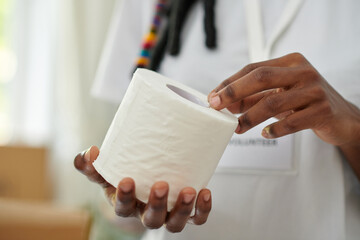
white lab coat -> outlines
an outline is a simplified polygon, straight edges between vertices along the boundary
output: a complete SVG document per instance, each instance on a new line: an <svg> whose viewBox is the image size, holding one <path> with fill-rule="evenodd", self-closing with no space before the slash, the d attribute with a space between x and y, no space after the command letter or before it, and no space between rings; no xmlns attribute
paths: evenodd
<svg viewBox="0 0 360 240"><path fill-rule="evenodd" d="M216 23L218 34L218 48L212 52L204 46L203 19L203 11L199 2L190 14L183 32L181 53L176 57L166 55L161 65L160 72L172 78L180 81L206 94L227 77L237 71L250 62L277 57L293 52L301 52L340 94L353 103L360 107L360 2L356 0L298 0L254 1L218 0L216 8ZM319 240L360 239L360 187L358 181L335 147L323 142L309 129L296 134L294 138L293 159L288 159L294 162L292 171L271 171L266 169L254 171L237 166L228 166L217 171L209 183L213 196L213 208L207 223L202 226L188 225L182 233L172 235L163 229L148 231L143 239L238 239L247 240L270 239L274 240L303 239ZM123 5L116 9L93 89L95 95L116 102L120 102L130 80L135 59L139 52L143 34L147 32L151 20L154 1L142 0L123 0ZM233 162L246 161L246 150L242 155L228 153L226 158L232 158ZM270 161L273 156L263 156Z"/></svg>

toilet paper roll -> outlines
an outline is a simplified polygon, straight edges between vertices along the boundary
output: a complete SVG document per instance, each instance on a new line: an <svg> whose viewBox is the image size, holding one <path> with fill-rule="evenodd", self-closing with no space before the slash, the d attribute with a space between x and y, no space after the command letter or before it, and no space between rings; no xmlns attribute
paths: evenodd
<svg viewBox="0 0 360 240"><path fill-rule="evenodd" d="M197 192L206 186L212 175L238 123L237 118L226 110L218 111L208 107L207 96L182 84L151 71L139 68L135 73L126 93L103 142L98 158L93 164L96 170L111 184L116 187L123 177L130 177L134 179L136 186L136 197L146 203L148 199L152 185L157 181L165 181L169 183L168 210L172 209L182 188L190 186L194 188Z"/></svg>

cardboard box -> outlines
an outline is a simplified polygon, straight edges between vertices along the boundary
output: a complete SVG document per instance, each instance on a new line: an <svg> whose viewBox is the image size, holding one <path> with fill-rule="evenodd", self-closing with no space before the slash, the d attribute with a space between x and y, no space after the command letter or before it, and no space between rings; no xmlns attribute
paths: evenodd
<svg viewBox="0 0 360 240"><path fill-rule="evenodd" d="M0 198L12 198L32 200L48 200L51 198L48 172L46 148L21 147L11 146L0 146Z"/></svg>
<svg viewBox="0 0 360 240"><path fill-rule="evenodd" d="M67 209L45 203L35 203L19 201L4 199L0 199L0 239L3 240L79 240L85 240L89 238L89 234L91 222L89 213L81 210Z"/></svg>

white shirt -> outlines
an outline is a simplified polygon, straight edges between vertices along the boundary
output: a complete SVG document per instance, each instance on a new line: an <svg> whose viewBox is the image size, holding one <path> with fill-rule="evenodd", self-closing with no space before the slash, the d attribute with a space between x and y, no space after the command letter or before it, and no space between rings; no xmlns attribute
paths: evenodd
<svg viewBox="0 0 360 240"><path fill-rule="evenodd" d="M359 239L360 233L360 187L358 181L335 147L322 141L309 129L295 134L294 160L296 162L294 171L253 171L217 171L212 178L208 187L212 191L213 207L207 223L202 226L187 225L182 233L172 234L163 229L148 231L143 239L238 239L247 240L264 239L283 240L306 239L318 240ZM360 107L360 14L360 2L356 0L328 0L299 1L299 5L289 19L288 26L281 31L266 51L266 47L279 26L279 21L289 9L288 1L282 0L270 1L262 0L260 18L263 32L264 58L279 57L292 52L301 52L336 90L345 98ZM216 2L216 22L218 42L218 49L211 51L204 46L205 36L203 30L203 10L201 4L197 3L189 15L182 36L180 56L174 57L166 55L161 65L160 73L184 83L206 94L226 78L236 72L254 59L250 59L252 46L249 42L252 24L246 14L253 16L249 11L248 1L220 0ZM139 52L143 35L148 31L154 8L154 1L136 0L123 0L123 4L116 9L93 89L94 95L116 102L120 102L130 80L135 60ZM242 161L247 155L236 156L232 155L234 161Z"/></svg>

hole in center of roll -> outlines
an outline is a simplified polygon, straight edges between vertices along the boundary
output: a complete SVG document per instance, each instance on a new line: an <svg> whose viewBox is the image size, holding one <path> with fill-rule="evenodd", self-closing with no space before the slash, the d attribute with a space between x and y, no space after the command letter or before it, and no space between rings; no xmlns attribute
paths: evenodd
<svg viewBox="0 0 360 240"><path fill-rule="evenodd" d="M208 105L199 99L199 98L188 92L175 86L169 84L165 85L171 90L180 96L194 103L204 107L208 107Z"/></svg>

